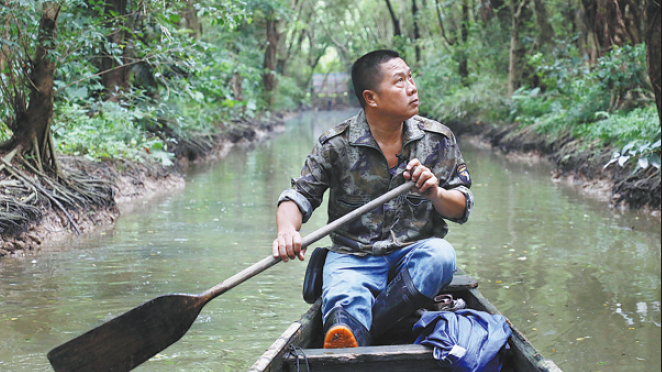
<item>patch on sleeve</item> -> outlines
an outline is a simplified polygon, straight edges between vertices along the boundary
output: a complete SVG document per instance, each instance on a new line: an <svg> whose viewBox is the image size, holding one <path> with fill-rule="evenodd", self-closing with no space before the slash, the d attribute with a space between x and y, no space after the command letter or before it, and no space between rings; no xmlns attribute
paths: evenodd
<svg viewBox="0 0 662 372"><path fill-rule="evenodd" d="M465 163L462 163L457 166L456 170L459 177L464 183L469 184L471 183L470 177Z"/></svg>

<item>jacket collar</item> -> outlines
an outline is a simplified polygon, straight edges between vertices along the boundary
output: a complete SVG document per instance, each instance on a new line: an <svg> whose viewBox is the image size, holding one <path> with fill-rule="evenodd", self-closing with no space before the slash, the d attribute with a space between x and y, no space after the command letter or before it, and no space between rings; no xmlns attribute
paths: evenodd
<svg viewBox="0 0 662 372"><path fill-rule="evenodd" d="M379 146L372 135L363 110L360 110L353 123L350 124L349 131L349 143L352 145L361 145L374 147L379 149ZM404 145L411 141L419 139L423 137L424 133L420 126L416 116L404 121L402 144Z"/></svg>

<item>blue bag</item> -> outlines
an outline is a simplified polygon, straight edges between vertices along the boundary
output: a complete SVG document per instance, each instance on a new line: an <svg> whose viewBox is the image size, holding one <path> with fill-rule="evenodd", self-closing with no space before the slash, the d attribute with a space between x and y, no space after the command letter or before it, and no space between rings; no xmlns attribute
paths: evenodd
<svg viewBox="0 0 662 372"><path fill-rule="evenodd" d="M417 338L415 343L434 347L433 355L443 371L466 372L500 372L502 365L500 355L501 351L508 348L507 340L512 336L512 331L503 316L469 309L462 309L454 312L446 311L426 311L421 318L414 326L413 330Z"/></svg>

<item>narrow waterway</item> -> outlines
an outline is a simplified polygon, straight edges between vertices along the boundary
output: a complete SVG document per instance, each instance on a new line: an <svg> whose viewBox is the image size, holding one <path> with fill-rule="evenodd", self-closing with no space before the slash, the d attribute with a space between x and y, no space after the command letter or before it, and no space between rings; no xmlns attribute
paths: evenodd
<svg viewBox="0 0 662 372"><path fill-rule="evenodd" d="M289 179L297 174L318 135L355 112L305 113L288 122L287 132L248 148L235 148L222 163L196 168L187 175L187 188L176 195L138 202L133 211L122 216L113 228L76 240L48 247L30 256L0 260L0 371L51 371L45 355L50 349L158 295L177 292L200 293L269 254L275 232L275 201L282 190L289 186ZM460 144L474 182L476 205L469 222L461 226L451 224L448 238L456 247L459 266L479 279L481 291L549 358L566 371L659 371L661 339L660 220L639 212L619 212L608 209L604 203L587 199L570 188L550 182L550 169L543 165L514 164L489 152ZM279 334L308 308L300 296L305 264L297 261L278 265L209 303L184 338L135 370L140 371L246 371ZM303 234L325 225L326 207L321 207L304 227Z"/></svg>

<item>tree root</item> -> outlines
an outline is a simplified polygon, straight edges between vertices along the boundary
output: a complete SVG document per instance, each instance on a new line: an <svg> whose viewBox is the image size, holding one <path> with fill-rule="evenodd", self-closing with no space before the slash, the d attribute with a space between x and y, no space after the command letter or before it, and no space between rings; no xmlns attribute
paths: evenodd
<svg viewBox="0 0 662 372"><path fill-rule="evenodd" d="M60 202L52 195L35 182L30 180L27 176L24 175L16 168L10 163L3 158L1 160L7 168L6 168L11 174L30 185L38 190L49 199L64 213L71 224L77 233L78 235L82 234L73 218Z"/></svg>
<svg viewBox="0 0 662 372"><path fill-rule="evenodd" d="M33 163L35 158L28 159L20 155L21 149L15 149L0 159L0 232L3 237L17 236L27 231L27 227L32 223L40 221L43 217L42 210L47 209L49 203L54 209L63 213L71 227L80 235L81 231L72 212L83 208L87 209L91 207L112 207L114 203L114 192L106 169L102 166L96 167L80 164L82 170L59 166L56 172L51 166L40 168L38 163ZM96 173L97 168L102 171Z"/></svg>

